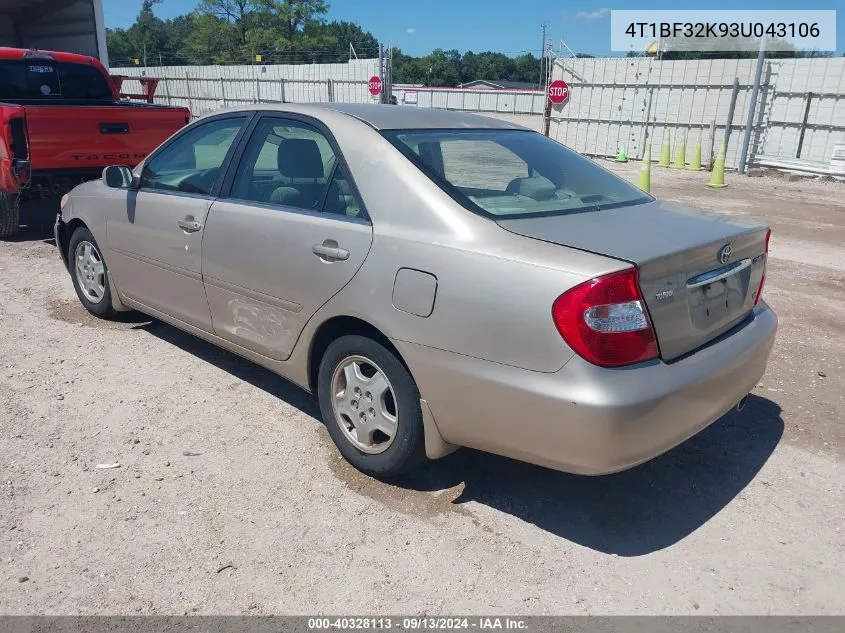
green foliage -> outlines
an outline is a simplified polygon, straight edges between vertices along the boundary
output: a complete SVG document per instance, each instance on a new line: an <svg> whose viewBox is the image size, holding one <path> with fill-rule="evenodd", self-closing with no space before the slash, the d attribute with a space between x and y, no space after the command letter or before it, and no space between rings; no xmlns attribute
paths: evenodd
<svg viewBox="0 0 845 633"><path fill-rule="evenodd" d="M456 50L445 51L437 48L429 55L417 58L408 56L398 49L393 50L393 64L394 82L440 86L453 86L479 79L527 82L540 85L540 60L532 54L525 54L512 58L501 53L491 52L476 53L469 51L462 55Z"/></svg>
<svg viewBox="0 0 845 633"><path fill-rule="evenodd" d="M218 63L250 63L260 54L264 63L341 62L348 60L352 49L359 58L377 58L379 44L374 35L353 22L325 20L329 5L323 0L201 0L193 13L164 21L155 16L153 8L163 0L145 0L136 21L129 29L109 29L107 33L110 58L114 66L133 65L135 59L150 65L196 65ZM533 54L524 54L514 57L494 52L477 53L438 49L423 57L412 57L393 49L393 78L395 83L412 83L443 86L456 85L478 79L518 81L540 84L540 61Z"/></svg>

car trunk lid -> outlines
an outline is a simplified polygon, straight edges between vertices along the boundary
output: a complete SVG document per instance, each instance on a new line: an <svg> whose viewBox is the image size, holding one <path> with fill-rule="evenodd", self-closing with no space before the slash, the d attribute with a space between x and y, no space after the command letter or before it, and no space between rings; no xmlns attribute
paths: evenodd
<svg viewBox="0 0 845 633"><path fill-rule="evenodd" d="M641 289L657 336L662 358L670 361L694 350L720 335L748 316L753 308L765 268L766 227L756 223L701 211L662 201L653 201L643 204L607 209L592 209L556 216L498 220L498 224L506 230L531 238L589 251L629 262L638 267Z"/></svg>

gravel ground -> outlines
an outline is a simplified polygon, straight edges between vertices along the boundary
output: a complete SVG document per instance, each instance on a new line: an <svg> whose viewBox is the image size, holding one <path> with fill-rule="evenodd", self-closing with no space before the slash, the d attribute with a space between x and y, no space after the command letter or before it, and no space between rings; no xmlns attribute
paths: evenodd
<svg viewBox="0 0 845 633"><path fill-rule="evenodd" d="M730 187L714 191L703 186L708 174L654 169L653 192L662 197L770 222L774 230L766 297L781 317L781 330L768 371L742 414L732 413L670 453L631 471L598 479L572 476L465 449L434 464L397 486L362 477L337 456L308 396L266 371L159 322L132 313L115 323L97 321L82 311L50 240L48 212L17 238L0 246L0 614L434 613L499 614L845 614L845 422L845 184L728 176ZM633 180L637 164L608 165ZM97 469L117 461L120 468Z"/></svg>

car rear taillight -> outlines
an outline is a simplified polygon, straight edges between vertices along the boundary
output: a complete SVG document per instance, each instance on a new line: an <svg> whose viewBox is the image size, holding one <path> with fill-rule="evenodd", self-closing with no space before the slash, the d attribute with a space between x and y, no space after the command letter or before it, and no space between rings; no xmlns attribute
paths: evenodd
<svg viewBox="0 0 845 633"><path fill-rule="evenodd" d="M653 359L659 355L656 336L647 314L644 301L639 287L637 270L632 268L589 280L571 289L556 299L552 308L552 317L559 332L568 345L581 357L594 364L606 367L616 367Z"/></svg>
<svg viewBox="0 0 845 633"><path fill-rule="evenodd" d="M765 257L763 267L763 271L759 287L755 298L754 305L756 306L760 299L762 294L766 277L767 261L768 263L769 246L771 234L771 229L768 229L765 240Z"/></svg>

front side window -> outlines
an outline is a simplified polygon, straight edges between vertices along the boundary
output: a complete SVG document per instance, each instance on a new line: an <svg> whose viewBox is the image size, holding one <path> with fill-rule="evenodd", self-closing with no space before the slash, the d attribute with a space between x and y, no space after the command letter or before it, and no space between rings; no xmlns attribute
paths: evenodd
<svg viewBox="0 0 845 633"><path fill-rule="evenodd" d="M209 195L220 174L221 167L237 135L247 117L236 117L216 120L201 124L183 134L151 158L143 167L140 186L148 189Z"/></svg>
<svg viewBox="0 0 845 633"><path fill-rule="evenodd" d="M315 211L321 210L330 188L337 189L332 180L337 158L327 138L317 128L302 122L278 118L264 118L253 133L236 170L230 197L246 201L277 205Z"/></svg>
<svg viewBox="0 0 845 633"><path fill-rule="evenodd" d="M514 130L414 130L384 132L387 138L452 196L472 211L494 218L510 218L554 215L638 204L650 201L649 195L573 151L535 132Z"/></svg>

